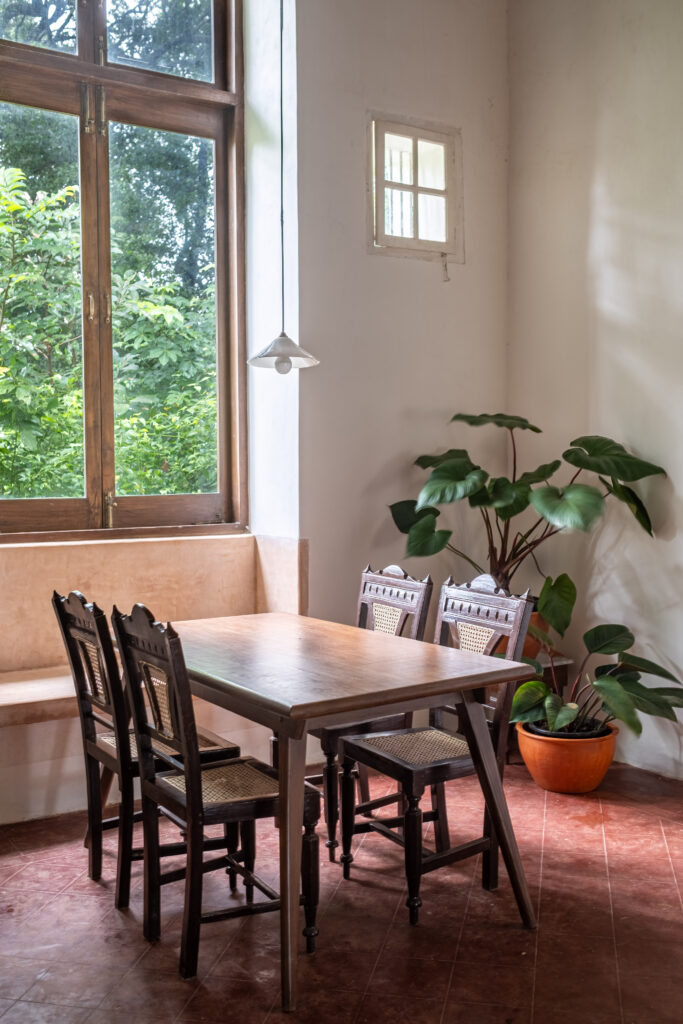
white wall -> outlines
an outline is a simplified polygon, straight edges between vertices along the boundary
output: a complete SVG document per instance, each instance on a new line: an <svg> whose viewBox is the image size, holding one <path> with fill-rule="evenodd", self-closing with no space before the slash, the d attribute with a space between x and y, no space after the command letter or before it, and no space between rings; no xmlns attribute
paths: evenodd
<svg viewBox="0 0 683 1024"><path fill-rule="evenodd" d="M582 584L582 612L573 638L598 620L629 623L638 638L636 652L662 660L683 676L682 584L683 466L683 347L681 343L683 300L683 136L679 107L683 90L683 4L675 0L516 0L510 6L510 366L509 409L533 417L545 430L543 455L553 456L581 433L601 433L619 440L668 469L669 479L642 488L654 516L656 540L649 539L621 509L611 509L602 527L583 543L559 546L543 566L552 573L568 567ZM683 778L683 727L647 718L641 739L621 736L617 757L637 765Z"/></svg>
<svg viewBox="0 0 683 1024"><path fill-rule="evenodd" d="M406 544L391 522L387 508L390 502L415 495L424 474L411 465L416 455L455 446L459 434L448 422L455 411L494 411L504 404L506 373L506 192L507 100L506 15L504 0L315 0L297 0L299 179L300 343L319 357L322 365L300 374L300 501L302 535L310 540L310 612L320 617L350 622L354 616L360 571L369 560L376 567L399 561L413 572L431 572L438 583L452 570L467 577L468 568L447 558L409 561L402 557ZM368 110L447 124L463 130L466 264L449 266L450 282L443 283L441 264L368 254L366 228L366 123ZM467 439L495 456L500 439L471 432Z"/></svg>

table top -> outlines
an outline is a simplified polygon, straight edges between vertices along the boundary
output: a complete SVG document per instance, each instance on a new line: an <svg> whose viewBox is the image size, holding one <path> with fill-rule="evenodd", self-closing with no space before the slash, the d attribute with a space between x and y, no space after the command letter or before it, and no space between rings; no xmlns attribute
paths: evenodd
<svg viewBox="0 0 683 1024"><path fill-rule="evenodd" d="M414 698L427 698L509 681L522 681L533 677L533 669L528 665L354 627L286 613L268 613L175 622L191 677L210 688L256 704L271 713L296 721L373 708Z"/></svg>

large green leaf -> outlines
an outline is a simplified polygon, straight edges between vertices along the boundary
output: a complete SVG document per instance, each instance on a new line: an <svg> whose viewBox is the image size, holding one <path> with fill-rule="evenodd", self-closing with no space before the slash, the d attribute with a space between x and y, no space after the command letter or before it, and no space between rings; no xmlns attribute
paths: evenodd
<svg viewBox="0 0 683 1024"><path fill-rule="evenodd" d="M677 721L676 715L670 702L653 690L649 689L637 681L627 680L621 678L620 684L624 690L632 699L637 710L641 712L673 721Z"/></svg>
<svg viewBox="0 0 683 1024"><path fill-rule="evenodd" d="M504 504L496 504L496 512L498 516L502 521L506 521L521 513L528 507L530 498L530 489L528 484L517 481L511 484L511 499Z"/></svg>
<svg viewBox="0 0 683 1024"><path fill-rule="evenodd" d="M536 470L524 473L518 478L517 483L530 485L536 483L540 483L549 479L557 470L561 465L561 460L555 460L553 462L539 466Z"/></svg>
<svg viewBox="0 0 683 1024"><path fill-rule="evenodd" d="M579 484L571 484L562 489L551 486L536 488L530 492L530 501L535 510L552 525L558 528L577 529L587 531L603 512L604 497L596 488Z"/></svg>
<svg viewBox="0 0 683 1024"><path fill-rule="evenodd" d="M570 702L561 707L557 715L555 722L555 729L560 730L575 720L579 711L578 703Z"/></svg>
<svg viewBox="0 0 683 1024"><path fill-rule="evenodd" d="M480 507L491 507L492 501L491 496L487 487L483 486L478 490L468 497L468 501L471 507L475 508Z"/></svg>
<svg viewBox="0 0 683 1024"><path fill-rule="evenodd" d="M673 687L654 687L649 691L655 693L664 698L674 707L683 708L683 690L677 689Z"/></svg>
<svg viewBox="0 0 683 1024"><path fill-rule="evenodd" d="M473 426L478 426L491 424L508 429L527 429L537 433L542 432L541 429L533 425L526 419L522 417L502 413L473 415L469 414L458 413L453 416L451 422L456 421L460 421Z"/></svg>
<svg viewBox="0 0 683 1024"><path fill-rule="evenodd" d="M407 534L412 527L421 519L428 515L432 515L436 517L440 514L439 510L431 507L427 506L419 510L416 509L416 503L415 499L408 499L396 502L389 506L390 511L395 524L401 533Z"/></svg>
<svg viewBox="0 0 683 1024"><path fill-rule="evenodd" d="M638 735L642 732L642 724L638 717L633 698L625 692L619 682L609 677L604 677L594 682L594 687L602 699L605 706L611 714L625 723L632 731Z"/></svg>
<svg viewBox="0 0 683 1024"><path fill-rule="evenodd" d="M417 500L417 510L429 505L455 502L475 493L485 484L488 477L487 473L479 468L471 469L471 464L469 460L455 459L443 463L434 469L429 479L421 490Z"/></svg>
<svg viewBox="0 0 683 1024"><path fill-rule="evenodd" d="M421 455L415 460L415 464L424 469L435 467L444 462L456 459L470 459L467 451L463 449L449 449L448 451L435 455ZM474 464L470 463L471 468L475 468Z"/></svg>
<svg viewBox="0 0 683 1024"><path fill-rule="evenodd" d="M544 701L544 707L547 724L550 731L556 730L556 720L559 712L562 706L562 699L558 694L551 692L546 697Z"/></svg>
<svg viewBox="0 0 683 1024"><path fill-rule="evenodd" d="M567 574L563 573L554 580L547 576L538 599L538 613L563 637L570 623L577 594L576 588L572 580Z"/></svg>
<svg viewBox="0 0 683 1024"><path fill-rule="evenodd" d="M550 692L548 686L541 680L531 680L522 684L516 691L513 698L511 720L515 721L524 720L520 717L533 709L540 708L542 713L544 700ZM523 719L527 721L536 719Z"/></svg>
<svg viewBox="0 0 683 1024"><path fill-rule="evenodd" d="M589 630L584 634L583 639L586 648L589 653L606 655L619 654L629 649L635 641L633 634L626 626L619 624L602 624Z"/></svg>
<svg viewBox="0 0 683 1024"><path fill-rule="evenodd" d="M409 531L405 554L410 557L415 556L431 556L443 550L451 536L452 531L435 529L436 521L436 515L426 515L413 525Z"/></svg>
<svg viewBox="0 0 683 1024"><path fill-rule="evenodd" d="M633 669L643 673L657 676L678 683L679 681L674 675L665 668L650 660L638 657L629 653L619 659L620 665L627 669Z"/></svg>
<svg viewBox="0 0 683 1024"><path fill-rule="evenodd" d="M665 474L665 470L661 467L632 455L621 444L603 436L593 435L579 437L571 442L572 446L563 453L563 458L572 466L613 477L620 481L632 482L655 474Z"/></svg>
<svg viewBox="0 0 683 1024"><path fill-rule="evenodd" d="M617 480L613 478L609 481L604 477L600 475L600 480L610 493L629 508L636 520L651 537L653 533L651 521L649 515L645 506L638 494L631 488L624 484L620 484Z"/></svg>

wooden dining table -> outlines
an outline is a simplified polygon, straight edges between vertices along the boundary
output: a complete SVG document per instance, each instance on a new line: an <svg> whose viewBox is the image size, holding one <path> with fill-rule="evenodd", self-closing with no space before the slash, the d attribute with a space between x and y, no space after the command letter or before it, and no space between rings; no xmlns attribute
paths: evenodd
<svg viewBox="0 0 683 1024"><path fill-rule="evenodd" d="M534 674L529 665L282 612L176 622L194 695L270 728L279 740L281 951L282 1007L286 1012L296 1009L301 845L307 731L314 728L347 724L353 721L442 705L448 696L461 702L469 734L471 753L524 925L535 928L535 918L483 710L472 691L483 686L524 681Z"/></svg>

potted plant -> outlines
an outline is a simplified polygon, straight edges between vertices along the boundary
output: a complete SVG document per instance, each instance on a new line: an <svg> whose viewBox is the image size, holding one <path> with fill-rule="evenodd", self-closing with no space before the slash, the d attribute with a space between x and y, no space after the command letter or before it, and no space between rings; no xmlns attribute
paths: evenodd
<svg viewBox="0 0 683 1024"><path fill-rule="evenodd" d="M613 723L618 719L639 736L642 730L639 712L676 721L674 707L683 707L683 689L663 686L645 687L640 676L651 675L678 684L678 680L662 665L630 653L636 639L625 625L610 623L593 627L582 636L585 652L572 683L563 691L555 671L552 638L546 633L531 626L548 658L550 682L537 678L521 685L513 697L511 721L516 722L520 752L536 784L554 792L581 793L590 791L600 784L613 758L618 730ZM576 597L576 591L569 577L564 574L553 582L548 576L538 600L539 611L557 632L563 635L569 624ZM617 661L604 661L588 669L593 659L616 655Z"/></svg>
<svg viewBox="0 0 683 1024"><path fill-rule="evenodd" d="M537 564L538 549L556 534L569 529L588 530L603 513L606 500L612 498L626 504L643 530L652 535L651 521L643 501L629 484L647 477L665 473L664 469L629 453L623 445L606 437L594 435L575 438L559 459L519 473L516 432L521 431L542 432L523 417L499 413L475 415L456 413L451 420L474 426L491 425L508 431L511 447L512 473L508 476L493 476L472 460L465 448L449 449L439 454L418 456L415 464L432 472L416 498L399 501L389 506L397 528L408 536L406 552L407 556L429 556L446 549L466 561L480 574L488 571L501 586L509 590L514 575L528 558ZM436 529L441 507L464 500L479 513L486 537L488 570L451 542L452 530ZM573 471L568 481L559 484L550 482L564 462ZM536 517L519 525L519 517L531 509Z"/></svg>

